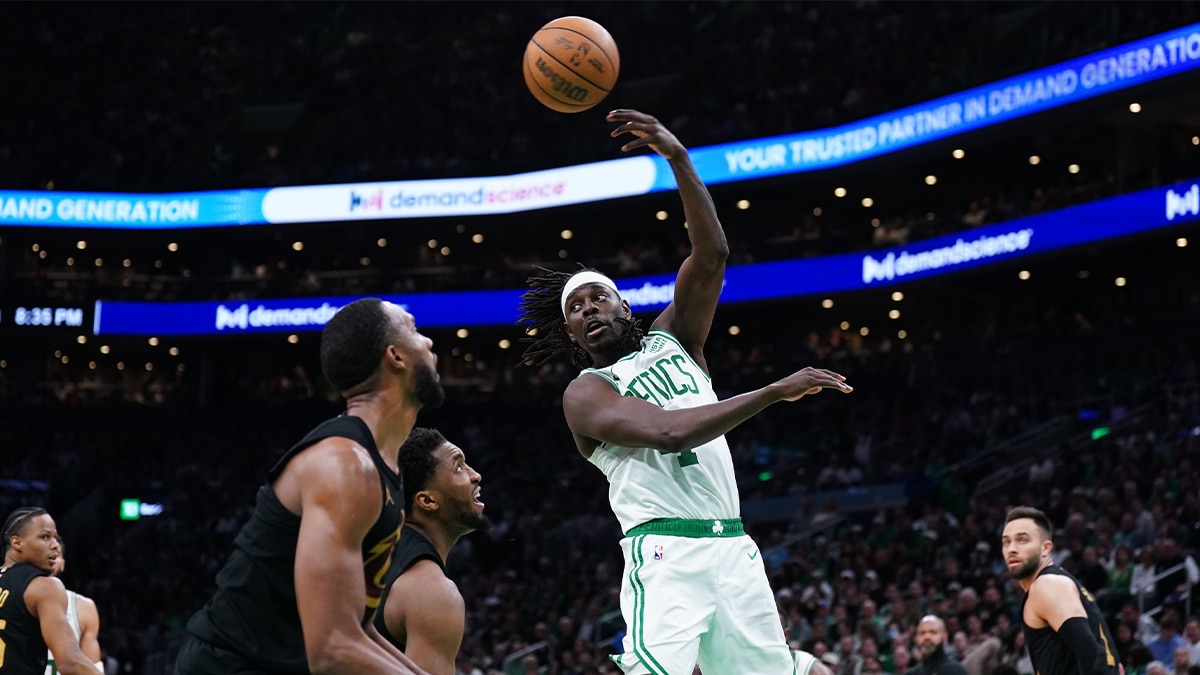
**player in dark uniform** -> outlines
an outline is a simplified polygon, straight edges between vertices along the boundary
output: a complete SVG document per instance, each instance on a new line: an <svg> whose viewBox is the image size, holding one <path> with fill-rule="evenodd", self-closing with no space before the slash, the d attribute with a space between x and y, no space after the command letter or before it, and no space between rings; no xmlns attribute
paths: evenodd
<svg viewBox="0 0 1200 675"><path fill-rule="evenodd" d="M40 675L46 668L48 648L53 653L60 673L67 675L96 674L98 670L80 649L78 640L67 618L68 601L65 587L59 579L50 576L60 550L55 522L45 510L37 507L25 507L14 510L3 525L4 559L0 571L0 675Z"/></svg>
<svg viewBox="0 0 1200 675"><path fill-rule="evenodd" d="M188 622L189 637L175 665L178 675L239 675L243 673L423 673L375 631L371 621L381 598L387 567L403 520L403 487L397 464L398 449L410 433L419 409L439 405L444 396L436 373L431 341L417 332L412 316L399 306L371 298L347 304L327 324L320 340L323 374L348 402L345 414L319 425L280 459L258 491L254 513L236 537L229 559L217 577L217 592Z"/></svg>
<svg viewBox="0 0 1200 675"><path fill-rule="evenodd" d="M464 452L433 429L415 428L400 450L399 460L407 492L405 500L408 517L395 552L380 611L375 616L376 629L422 668L434 675L454 675L456 656L462 643L465 621L465 605L459 589L445 574L444 565L449 552L459 538L470 532L487 528L491 524L483 514L484 504L479 498L481 476L467 464Z"/></svg>
<svg viewBox="0 0 1200 675"><path fill-rule="evenodd" d="M1010 577L1016 579L1027 594L1022 608L1023 630L1033 666L1037 675L1124 675L1116 657L1115 643L1091 594L1071 574L1052 564L1050 554L1052 548L1050 520L1044 513L1032 507L1016 507L1008 512L1002 538L1002 549Z"/></svg>

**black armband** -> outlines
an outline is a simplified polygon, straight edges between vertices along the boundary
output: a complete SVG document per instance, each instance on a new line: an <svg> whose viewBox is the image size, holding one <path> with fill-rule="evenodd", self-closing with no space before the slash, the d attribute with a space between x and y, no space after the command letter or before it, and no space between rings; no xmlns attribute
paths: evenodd
<svg viewBox="0 0 1200 675"><path fill-rule="evenodd" d="M1064 622L1059 628L1057 633L1073 655L1077 663L1079 675L1097 675L1109 673L1109 669L1103 666L1104 651L1086 617L1072 617Z"/></svg>

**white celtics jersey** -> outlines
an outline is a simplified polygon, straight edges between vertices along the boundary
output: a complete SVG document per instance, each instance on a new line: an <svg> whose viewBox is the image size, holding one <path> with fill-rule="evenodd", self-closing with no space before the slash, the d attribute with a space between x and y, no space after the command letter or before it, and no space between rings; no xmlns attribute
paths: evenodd
<svg viewBox="0 0 1200 675"><path fill-rule="evenodd" d="M77 612L77 595L74 591L67 590L67 619L76 637L77 643L81 635L81 628ZM53 654L48 650L45 675L57 675L58 671L55 662Z"/></svg>
<svg viewBox="0 0 1200 675"><path fill-rule="evenodd" d="M609 500L623 532L648 521L661 518L708 520L737 518L740 514L740 503L729 447L723 435L684 453L666 453L650 448L633 448L600 444L588 460L603 472L610 482ZM630 354L608 367L584 370L580 376L591 373L606 378L623 396L635 396L667 410L685 409L718 402L709 378L672 334L662 329L651 329L643 340L640 351Z"/></svg>

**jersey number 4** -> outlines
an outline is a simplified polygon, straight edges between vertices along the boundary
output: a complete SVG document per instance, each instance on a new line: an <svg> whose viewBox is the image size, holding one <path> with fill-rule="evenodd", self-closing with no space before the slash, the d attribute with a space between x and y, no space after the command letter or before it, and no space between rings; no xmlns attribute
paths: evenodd
<svg viewBox="0 0 1200 675"><path fill-rule="evenodd" d="M680 467L685 467L698 464L699 460L697 455L692 449L678 454L678 460Z"/></svg>

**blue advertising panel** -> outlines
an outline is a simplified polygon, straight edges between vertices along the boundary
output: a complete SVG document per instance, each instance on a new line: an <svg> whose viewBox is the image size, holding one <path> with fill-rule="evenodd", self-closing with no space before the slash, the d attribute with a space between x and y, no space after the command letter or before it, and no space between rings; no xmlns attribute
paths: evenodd
<svg viewBox="0 0 1200 675"><path fill-rule="evenodd" d="M925 240L913 244L865 252L728 267L721 300L723 304L850 291L887 286L1156 229L1200 219L1200 183L1199 179L1168 187L1160 187L1008 222ZM308 297L270 300L169 303L101 301L94 306L94 333L152 336L316 331L343 305L356 297ZM456 327L514 324L522 289L502 290L400 294L381 297L406 307L422 327ZM674 273L617 280L619 292L637 312L663 309L674 295Z"/></svg>
<svg viewBox="0 0 1200 675"><path fill-rule="evenodd" d="M311 186L171 194L114 194L0 190L0 224L143 229L486 215L528 211L646 194L674 188L674 176L665 160L653 154L507 176ZM1200 68L1200 24L1194 24L917 105L832 128L692 149L690 154L704 183L715 184L824 169L872 158Z"/></svg>

